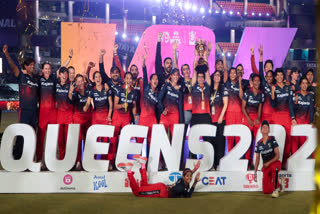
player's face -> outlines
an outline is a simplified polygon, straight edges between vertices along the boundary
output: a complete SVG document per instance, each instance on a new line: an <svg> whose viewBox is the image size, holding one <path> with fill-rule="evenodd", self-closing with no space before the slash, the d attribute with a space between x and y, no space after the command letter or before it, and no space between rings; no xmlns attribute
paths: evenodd
<svg viewBox="0 0 320 214"><path fill-rule="evenodd" d="M172 68L172 60L171 59L167 59L164 63L164 68L167 73L171 72Z"/></svg>
<svg viewBox="0 0 320 214"><path fill-rule="evenodd" d="M177 83L179 78L179 74L177 70L176 72L174 72L171 76L171 80L173 83Z"/></svg>
<svg viewBox="0 0 320 214"><path fill-rule="evenodd" d="M47 79L51 74L51 65L47 64L45 64L42 70L42 72Z"/></svg>
<svg viewBox="0 0 320 214"><path fill-rule="evenodd" d="M230 72L229 77L231 81L232 81L236 80L237 76L237 74L235 70L236 69L232 69Z"/></svg>
<svg viewBox="0 0 320 214"><path fill-rule="evenodd" d="M94 79L94 83L95 81L96 85L101 85L102 81L101 74L100 73L96 73Z"/></svg>
<svg viewBox="0 0 320 214"><path fill-rule="evenodd" d="M77 88L82 89L84 89L84 79L82 77L78 77L76 80L76 84Z"/></svg>
<svg viewBox="0 0 320 214"><path fill-rule="evenodd" d="M293 72L291 75L292 80L293 80L297 81L298 79L299 73L297 72Z"/></svg>
<svg viewBox="0 0 320 214"><path fill-rule="evenodd" d="M134 80L136 80L139 74L138 68L135 66L131 66L130 71Z"/></svg>
<svg viewBox="0 0 320 214"><path fill-rule="evenodd" d="M312 84L313 80L314 77L312 72L308 72L306 76L306 77L308 80L309 84Z"/></svg>
<svg viewBox="0 0 320 214"><path fill-rule="evenodd" d="M132 75L128 74L125 76L125 83L130 86L132 85L132 80L133 82L132 78Z"/></svg>
<svg viewBox="0 0 320 214"><path fill-rule="evenodd" d="M261 128L261 133L264 134L268 134L269 132L269 126L267 125L263 125Z"/></svg>
<svg viewBox="0 0 320 214"><path fill-rule="evenodd" d="M253 87L258 90L260 87L260 81L259 77L254 77L253 82Z"/></svg>
<svg viewBox="0 0 320 214"><path fill-rule="evenodd" d="M223 64L220 60L215 66L215 69L218 71L222 71L223 69Z"/></svg>
<svg viewBox="0 0 320 214"><path fill-rule="evenodd" d="M187 172L185 176L183 176L183 179L186 184L190 184L192 180L192 173L191 172Z"/></svg>
<svg viewBox="0 0 320 214"><path fill-rule="evenodd" d="M182 69L182 73L184 77L190 77L190 70L188 66L183 66Z"/></svg>
<svg viewBox="0 0 320 214"><path fill-rule="evenodd" d="M117 82L119 78L120 74L118 69L117 69L112 72L111 73L111 79L115 82Z"/></svg>
<svg viewBox="0 0 320 214"><path fill-rule="evenodd" d="M278 83L284 82L283 81L284 78L283 73L279 72L278 72L275 78L277 82Z"/></svg>
<svg viewBox="0 0 320 214"><path fill-rule="evenodd" d="M27 72L27 73L32 74L35 72L35 64L36 63L32 62L28 65L26 65L24 66Z"/></svg>
<svg viewBox="0 0 320 214"><path fill-rule="evenodd" d="M237 69L238 76L239 75L242 77L244 73L243 67L241 66L239 66L235 69Z"/></svg>
<svg viewBox="0 0 320 214"><path fill-rule="evenodd" d="M205 74L199 73L198 72L197 79L199 85L203 85L205 80L204 75Z"/></svg>
<svg viewBox="0 0 320 214"><path fill-rule="evenodd" d="M264 66L265 71L273 70L273 68L272 64L268 62L267 64L266 62L265 68Z"/></svg>
<svg viewBox="0 0 320 214"><path fill-rule="evenodd" d="M220 83L221 77L220 73L218 72L217 71L214 75L214 83Z"/></svg>
<svg viewBox="0 0 320 214"><path fill-rule="evenodd" d="M273 76L271 72L268 72L265 77L266 77L266 80L268 84L272 84L273 80Z"/></svg>
<svg viewBox="0 0 320 214"><path fill-rule="evenodd" d="M75 70L73 68L69 68L68 70L69 74L69 79L72 83L75 79Z"/></svg>
<svg viewBox="0 0 320 214"><path fill-rule="evenodd" d="M60 80L64 83L67 81L68 77L68 72L62 72L64 73L60 73Z"/></svg>
<svg viewBox="0 0 320 214"><path fill-rule="evenodd" d="M151 87L156 88L158 85L158 76L157 75L153 75L153 77L152 77L150 82L151 86Z"/></svg>
<svg viewBox="0 0 320 214"><path fill-rule="evenodd" d="M303 79L300 85L300 87L302 91L306 91L308 87L308 80L304 79Z"/></svg>

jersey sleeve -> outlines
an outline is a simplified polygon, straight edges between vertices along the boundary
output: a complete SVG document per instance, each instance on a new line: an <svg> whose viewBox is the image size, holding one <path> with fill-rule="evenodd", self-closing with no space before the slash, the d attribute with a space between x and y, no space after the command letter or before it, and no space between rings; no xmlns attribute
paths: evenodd
<svg viewBox="0 0 320 214"><path fill-rule="evenodd" d="M242 99L246 101L247 103L248 99L248 96L249 98L248 93L247 91L243 93L243 95Z"/></svg>
<svg viewBox="0 0 320 214"><path fill-rule="evenodd" d="M228 89L226 87L222 87L223 89L223 97L228 97L229 95Z"/></svg>
<svg viewBox="0 0 320 214"><path fill-rule="evenodd" d="M110 88L107 92L107 97L112 96L112 90Z"/></svg>
<svg viewBox="0 0 320 214"><path fill-rule="evenodd" d="M278 147L279 146L275 138L273 136L272 141L272 148L274 149Z"/></svg>
<svg viewBox="0 0 320 214"><path fill-rule="evenodd" d="M255 153L259 153L260 155L261 150L260 152L259 146L259 142L258 142L255 147Z"/></svg>

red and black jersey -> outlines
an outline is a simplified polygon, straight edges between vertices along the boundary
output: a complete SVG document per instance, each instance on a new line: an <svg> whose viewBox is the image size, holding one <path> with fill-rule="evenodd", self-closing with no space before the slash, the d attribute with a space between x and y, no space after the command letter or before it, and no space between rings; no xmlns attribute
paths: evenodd
<svg viewBox="0 0 320 214"><path fill-rule="evenodd" d="M239 84L238 80L235 84L229 80L225 83L224 87L228 90L229 95L228 106L227 111L234 112L241 112L241 100L239 96Z"/></svg>
<svg viewBox="0 0 320 214"><path fill-rule="evenodd" d="M285 84L283 88L282 89L279 85L275 84L276 89L275 90L275 99L270 101L272 102L271 103L277 113L288 112L289 110L290 116L290 117L294 117L293 104L293 93L290 86L286 85Z"/></svg>
<svg viewBox="0 0 320 214"><path fill-rule="evenodd" d="M94 86L91 91L90 93L90 97L93 99L94 107L94 111L108 111L109 109L109 103L108 99L111 95L112 97L112 91L110 90L111 89L107 90L103 87L101 91L97 90L96 86Z"/></svg>
<svg viewBox="0 0 320 214"><path fill-rule="evenodd" d="M159 102L158 104L159 112L162 113L166 107L167 111L168 109L168 113L170 113L179 114L179 122L182 123L183 123L183 95L181 91L180 90L176 90L171 84L166 82L162 87L160 92L159 95L159 99L158 97Z"/></svg>
<svg viewBox="0 0 320 214"><path fill-rule="evenodd" d="M88 97L92 96L91 95L91 91L87 89L84 90L84 95L81 94L78 90L77 88L76 90L73 94L72 97L72 101L74 104L75 108L75 112L84 113L83 108L85 105L87 101Z"/></svg>
<svg viewBox="0 0 320 214"><path fill-rule="evenodd" d="M103 83L107 83L110 88L112 92L112 97L114 98L115 95L119 92L119 88L123 85L123 83L119 77L119 80L117 84L112 81L108 76L105 71L104 67L104 63L99 63L99 69L103 82Z"/></svg>
<svg viewBox="0 0 320 214"><path fill-rule="evenodd" d="M69 111L73 112L73 105L69 99L68 96L69 91L70 87L70 83L67 83L63 85L60 84L62 83L56 83L55 92L55 99L58 112L59 111Z"/></svg>
<svg viewBox="0 0 320 214"><path fill-rule="evenodd" d="M48 79L44 79L46 78L42 76L40 79L40 108L50 109L54 109L55 107L55 88L57 80L54 75L50 75Z"/></svg>
<svg viewBox="0 0 320 214"><path fill-rule="evenodd" d="M300 91L300 86L297 80L296 84L290 83L290 86L294 88L294 89L293 93L294 92Z"/></svg>
<svg viewBox="0 0 320 214"><path fill-rule="evenodd" d="M205 82L203 87L201 87L197 82L192 88L192 103L193 101L192 109L192 113L195 114L210 114L210 106L209 102L210 98L210 86Z"/></svg>
<svg viewBox="0 0 320 214"><path fill-rule="evenodd" d="M33 77L29 76L31 75L25 74L20 71L18 78L19 88L19 102L20 108L36 110L37 108L38 99L39 93L39 81L38 77Z"/></svg>
<svg viewBox="0 0 320 214"><path fill-rule="evenodd" d="M181 82L182 82L181 86L182 88L182 92L184 97L183 98L183 108L184 106L183 110L186 111L191 111L192 109L192 93L191 95L192 88L191 81L188 81L183 78L182 78Z"/></svg>
<svg viewBox="0 0 320 214"><path fill-rule="evenodd" d="M258 92L255 96L252 88L250 88L250 89L245 92L244 91L243 97L242 99L246 101L246 104L245 109L248 114L256 114L258 113L259 105L263 103L264 101L264 95L259 89Z"/></svg>
<svg viewBox="0 0 320 214"><path fill-rule="evenodd" d="M142 93L141 98L142 96L141 103L141 115L139 116L149 117L147 116L156 117L156 111L155 113L156 107L156 106L158 103L158 95L157 90L154 92L153 92L151 87L148 83L147 71L145 65L143 68L143 87L141 93Z"/></svg>
<svg viewBox="0 0 320 214"><path fill-rule="evenodd" d="M229 93L226 87L224 87L221 83L216 91L214 88L213 90L210 97L211 115L212 122L217 122L219 118L222 111L224 105L223 101L223 97L228 97L229 95Z"/></svg>
<svg viewBox="0 0 320 214"><path fill-rule="evenodd" d="M130 113L133 107L133 102L137 101L136 100L136 95L135 91L131 86L131 91L126 93L125 85L121 86L123 87L118 87L118 91L116 95L115 93L115 96L119 97L119 101L118 104L122 104L127 103L128 105L127 110L126 112L124 108L119 109L115 110L122 114L126 114Z"/></svg>
<svg viewBox="0 0 320 214"><path fill-rule="evenodd" d="M140 102L141 98L141 88L142 88L141 84L142 78L138 78L133 84L133 87L135 91L136 95L136 104L137 114L140 114L141 112Z"/></svg>
<svg viewBox="0 0 320 214"><path fill-rule="evenodd" d="M262 139L259 141L257 143L255 147L255 153L257 153L261 154L263 162L264 163L265 163L271 160L275 157L275 154L274 149L278 147L278 144L274 137L269 136L265 144L263 143L263 139Z"/></svg>
<svg viewBox="0 0 320 214"><path fill-rule="evenodd" d="M314 115L314 100L313 96L311 92L308 92L307 95L303 96L299 90L296 94L295 99L294 108L295 116L297 121L307 121L311 123L313 123Z"/></svg>
<svg viewBox="0 0 320 214"><path fill-rule="evenodd" d="M271 87L266 81L264 77L263 76L262 83L262 89L264 96L263 112L266 113L273 113L274 111L274 110L271 105Z"/></svg>

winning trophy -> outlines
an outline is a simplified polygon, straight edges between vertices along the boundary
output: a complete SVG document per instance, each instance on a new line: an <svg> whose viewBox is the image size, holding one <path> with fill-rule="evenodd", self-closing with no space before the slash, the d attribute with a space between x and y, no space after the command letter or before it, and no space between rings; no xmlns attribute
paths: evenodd
<svg viewBox="0 0 320 214"><path fill-rule="evenodd" d="M198 53L199 59L195 68L196 71L201 73L205 73L208 69L208 64L206 60L207 58L208 57L204 55L208 53L206 41L202 39L198 39L196 42L195 48Z"/></svg>

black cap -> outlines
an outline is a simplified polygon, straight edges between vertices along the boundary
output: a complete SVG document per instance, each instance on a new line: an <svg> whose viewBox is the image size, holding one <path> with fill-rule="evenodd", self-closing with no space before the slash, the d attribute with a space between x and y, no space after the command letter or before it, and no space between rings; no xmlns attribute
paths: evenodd
<svg viewBox="0 0 320 214"><path fill-rule="evenodd" d="M269 122L267 120L263 120L261 124L261 128L263 125L267 125L269 128Z"/></svg>

